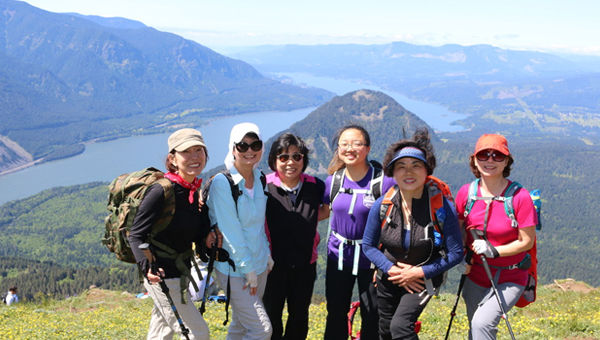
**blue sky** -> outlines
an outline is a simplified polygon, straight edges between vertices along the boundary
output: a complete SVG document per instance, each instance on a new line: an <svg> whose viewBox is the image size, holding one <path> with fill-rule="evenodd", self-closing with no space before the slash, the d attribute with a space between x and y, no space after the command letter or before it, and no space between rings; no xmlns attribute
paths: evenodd
<svg viewBox="0 0 600 340"><path fill-rule="evenodd" d="M600 0L506 0L498 1L476 0L370 0L366 1L344 0L112 0L28 0L29 4L53 12L75 12L83 14L134 19L160 30L172 32L219 51L234 46L246 46L270 44L301 44L305 45L353 43L362 44L383 44L395 41L437 46L451 43L464 45L487 44L509 49L530 50L595 55L600 56Z"/></svg>

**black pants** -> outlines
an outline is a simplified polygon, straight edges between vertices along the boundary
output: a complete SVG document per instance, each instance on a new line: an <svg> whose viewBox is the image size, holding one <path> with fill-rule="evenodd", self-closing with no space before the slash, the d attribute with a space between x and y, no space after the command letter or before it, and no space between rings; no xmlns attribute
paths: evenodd
<svg viewBox="0 0 600 340"><path fill-rule="evenodd" d="M276 264L268 276L265 292L263 298L263 302L273 328L271 340L277 340L284 339L288 340L295 339L306 339L308 333L309 311L314 285L316 278L316 263L307 266L292 268L281 267ZM284 334L282 318L283 310L287 299L288 316Z"/></svg>
<svg viewBox="0 0 600 340"><path fill-rule="evenodd" d="M381 279L377 278L377 291L379 315L379 331L380 339L385 340L414 340L418 339L418 335L414 331L415 324L427 304L428 300L421 305L426 293L421 296L417 293L411 294L404 288L396 285L388 281L388 274L383 274Z"/></svg>
<svg viewBox="0 0 600 340"><path fill-rule="evenodd" d="M326 282L327 316L324 340L344 339L348 339L348 317L355 281L357 281L359 294L361 319L361 339L369 340L378 338L378 327L377 294L373 281L374 269L359 269L357 276L352 275L352 268L344 266L343 270L339 272L337 261L328 259L326 274Z"/></svg>

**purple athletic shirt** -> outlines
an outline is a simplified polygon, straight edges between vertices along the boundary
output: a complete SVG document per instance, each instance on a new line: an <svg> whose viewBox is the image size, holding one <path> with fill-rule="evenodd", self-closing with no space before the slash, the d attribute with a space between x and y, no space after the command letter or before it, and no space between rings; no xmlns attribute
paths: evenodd
<svg viewBox="0 0 600 340"><path fill-rule="evenodd" d="M328 241L328 257L333 260L338 261L339 256L338 251L341 241L332 234L335 232L347 239L354 240L362 240L369 212L371 207L376 199L371 195L366 195L362 193L356 194L357 198L355 204L353 214L348 214L353 195L340 192L334 200L330 217L330 221L332 232ZM370 185L373 169L372 166L363 179L357 182L344 178L341 188L364 189L370 189ZM353 267L355 245L345 245L343 249L343 260L344 266ZM325 181L326 188L323 199L323 204L331 204L330 199L332 176L329 176ZM396 182L392 178L384 176L381 193L382 195L390 189ZM370 268L371 263L361 250L359 261L359 269L365 269Z"/></svg>

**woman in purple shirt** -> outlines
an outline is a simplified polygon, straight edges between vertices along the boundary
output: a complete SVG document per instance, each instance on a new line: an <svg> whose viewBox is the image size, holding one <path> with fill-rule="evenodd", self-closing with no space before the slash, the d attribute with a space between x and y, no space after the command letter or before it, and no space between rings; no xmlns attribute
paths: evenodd
<svg viewBox="0 0 600 340"><path fill-rule="evenodd" d="M361 307L361 336L366 339L378 339L378 317L376 292L373 281L374 273L370 262L362 252L362 240L369 211L378 196L393 186L393 179L382 175L381 169L374 169L367 160L370 149L370 138L368 133L362 126L350 125L339 130L333 140L336 149L328 170L330 175L327 179L323 203L330 204L331 214L329 222L330 228L328 239L328 260L326 274L326 296L328 313L324 338L328 340L335 339L348 339L348 314L355 282L358 282ZM333 184L338 176L342 178L339 187Z"/></svg>

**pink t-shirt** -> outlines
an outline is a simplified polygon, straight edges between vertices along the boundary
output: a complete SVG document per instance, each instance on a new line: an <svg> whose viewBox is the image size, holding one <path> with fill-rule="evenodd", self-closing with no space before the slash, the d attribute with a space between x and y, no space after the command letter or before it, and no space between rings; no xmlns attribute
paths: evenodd
<svg viewBox="0 0 600 340"><path fill-rule="evenodd" d="M518 239L518 229L511 226L511 221L505 212L504 203L500 201L493 201L489 209L489 215L487 229L487 236L490 243L494 246L508 244ZM472 228L483 230L486 206L485 201L481 200L475 201L470 212L465 219L464 213L469 193L469 183L461 188L456 196L456 206L459 219L463 221L463 230ZM521 187L515 194L513 200L515 215L519 228L531 227L537 225L537 215L528 191ZM484 287L492 287L486 274L480 256L474 255L473 260L474 264L468 277L475 283ZM527 270L516 269L501 271L498 283L512 282L521 285L525 285L527 278ZM488 259L492 275L495 276L497 269L492 267L505 267L519 263L525 256L525 252L510 256ZM468 232L466 245L472 246L473 238ZM478 186L477 196L482 197Z"/></svg>

